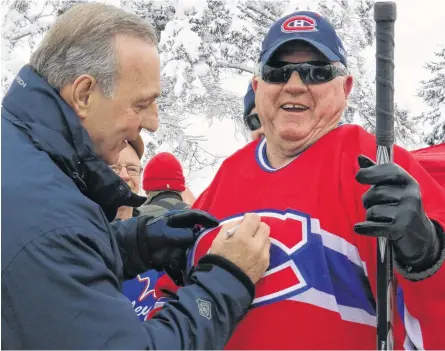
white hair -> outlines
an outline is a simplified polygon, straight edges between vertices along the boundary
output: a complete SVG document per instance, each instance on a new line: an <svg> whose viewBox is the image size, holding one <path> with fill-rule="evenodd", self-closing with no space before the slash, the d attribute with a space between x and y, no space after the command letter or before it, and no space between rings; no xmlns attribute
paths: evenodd
<svg viewBox="0 0 445 351"><path fill-rule="evenodd" d="M38 48L32 55L30 61L31 67L53 87L59 90L71 83L79 76L83 74L89 74L95 77L102 92L106 97L112 97L114 90L115 80L119 72L118 60L114 46L114 38L120 34L139 38L156 46L158 42L158 37L153 26L135 15L113 6L97 3L85 3L74 6L60 16L52 27L47 33Z"/></svg>

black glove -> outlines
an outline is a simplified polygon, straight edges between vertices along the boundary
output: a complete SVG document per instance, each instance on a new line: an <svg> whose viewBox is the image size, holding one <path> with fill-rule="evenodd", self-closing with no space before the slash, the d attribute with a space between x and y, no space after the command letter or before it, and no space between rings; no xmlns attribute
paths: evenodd
<svg viewBox="0 0 445 351"><path fill-rule="evenodd" d="M148 216L142 216L138 218L137 239L140 256L148 259L151 268L160 271L164 270L178 286L183 285L183 272L186 267L186 252L194 243L196 239L196 235L200 230L199 226L206 227L214 227L219 225L219 221L214 217L204 211L196 210L178 210L167 212L165 215L152 219Z"/></svg>
<svg viewBox="0 0 445 351"><path fill-rule="evenodd" d="M359 183L373 185L363 196L363 204L366 209L366 221L355 224L354 229L358 234L387 237L392 243L396 261L409 272L420 272L431 267L438 261L440 254L440 242L435 227L426 215L423 208L419 185L404 169L393 163L378 165L368 158L362 155L357 158L361 169L356 173L356 179Z"/></svg>

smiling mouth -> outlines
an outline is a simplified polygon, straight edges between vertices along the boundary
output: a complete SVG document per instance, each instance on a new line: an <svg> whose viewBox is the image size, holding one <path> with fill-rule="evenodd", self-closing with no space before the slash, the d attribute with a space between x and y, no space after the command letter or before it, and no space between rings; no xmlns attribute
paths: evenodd
<svg viewBox="0 0 445 351"><path fill-rule="evenodd" d="M284 104L280 106L281 109L287 112L303 112L309 109L308 107L300 104Z"/></svg>

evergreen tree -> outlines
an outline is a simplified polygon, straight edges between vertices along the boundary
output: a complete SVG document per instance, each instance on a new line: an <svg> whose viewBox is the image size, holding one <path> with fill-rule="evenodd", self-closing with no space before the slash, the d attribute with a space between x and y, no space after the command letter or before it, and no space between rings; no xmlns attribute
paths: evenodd
<svg viewBox="0 0 445 351"><path fill-rule="evenodd" d="M421 87L418 94L425 102L429 106L428 110L416 118L426 126L431 126L432 130L425 135L425 142L430 145L440 144L445 142L445 47L442 47L439 51L435 53L436 60L427 63L425 67L429 72L430 76L428 80L421 81Z"/></svg>

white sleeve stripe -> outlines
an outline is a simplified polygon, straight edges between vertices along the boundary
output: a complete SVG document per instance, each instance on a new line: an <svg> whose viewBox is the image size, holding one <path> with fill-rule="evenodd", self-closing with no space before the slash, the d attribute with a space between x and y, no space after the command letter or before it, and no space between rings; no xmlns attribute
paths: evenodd
<svg viewBox="0 0 445 351"><path fill-rule="evenodd" d="M407 336L409 335L406 335L403 346L405 350L416 350L415 346L414 345L411 341L409 337Z"/></svg>
<svg viewBox="0 0 445 351"><path fill-rule="evenodd" d="M357 247L350 243L348 241L341 237L321 229L319 220L317 219L311 218L311 231L320 235L324 246L342 254L348 258L352 262L363 269L366 276L368 275L365 262L361 260Z"/></svg>
<svg viewBox="0 0 445 351"><path fill-rule="evenodd" d="M407 335L412 345L418 350L424 350L423 337L419 320L412 316L409 312L405 304L404 305L404 324ZM404 347L407 342L405 339Z"/></svg>
<svg viewBox="0 0 445 351"><path fill-rule="evenodd" d="M376 327L376 317L371 315L367 312L359 308L352 307L338 304L334 296L314 288L310 288L302 293L287 299L291 301L296 301L305 303L320 307L337 313L341 316L342 320Z"/></svg>

